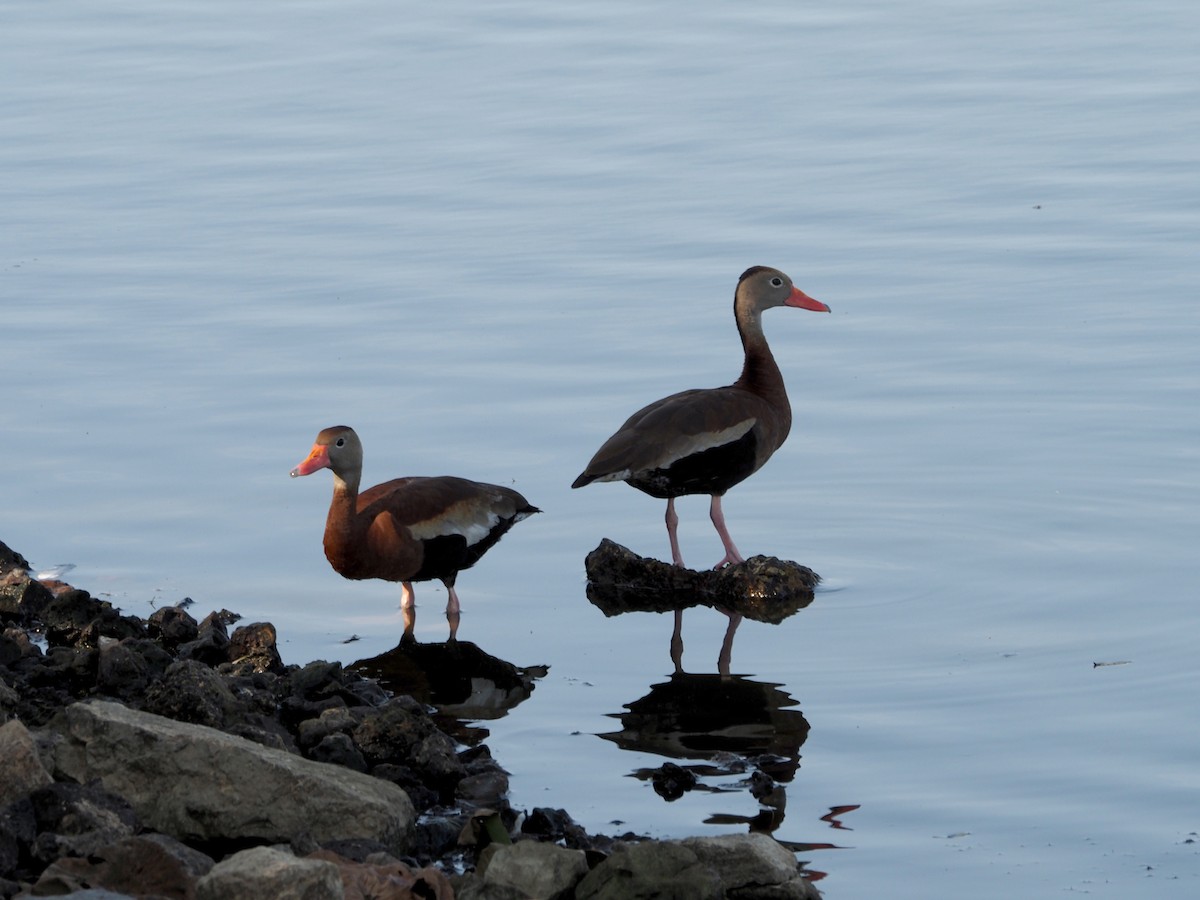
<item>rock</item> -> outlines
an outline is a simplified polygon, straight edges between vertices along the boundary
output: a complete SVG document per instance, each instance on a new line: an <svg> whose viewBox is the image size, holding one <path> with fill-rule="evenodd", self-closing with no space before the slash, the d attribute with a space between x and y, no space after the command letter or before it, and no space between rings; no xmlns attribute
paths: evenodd
<svg viewBox="0 0 1200 900"><path fill-rule="evenodd" d="M648 900L652 898L687 900L722 900L727 897L742 900L820 900L820 893L802 874L793 854L767 834L744 834L618 845L610 857L587 875L576 888L576 900Z"/></svg>
<svg viewBox="0 0 1200 900"><path fill-rule="evenodd" d="M239 710L238 702L222 677L210 667L194 658L180 660L169 667L162 678L146 692L144 706L146 711L169 719L222 729Z"/></svg>
<svg viewBox="0 0 1200 900"><path fill-rule="evenodd" d="M319 842L349 838L369 838L401 854L410 841L414 817L413 806L403 791L391 784L354 771L318 763L201 726L179 722L102 701L89 701L70 705L54 724L63 739L54 746L55 775L82 783L98 777L108 789L126 797L147 825L186 842L204 845L230 841L286 842L305 830Z"/></svg>
<svg viewBox="0 0 1200 900"><path fill-rule="evenodd" d="M672 762L666 762L651 774L651 781L655 792L669 802L679 799L687 792L695 788L697 784L697 779L694 773Z"/></svg>
<svg viewBox="0 0 1200 900"><path fill-rule="evenodd" d="M238 673L261 672L282 672L284 668L276 643L276 631L271 623L256 623L238 627L231 636L228 648L228 656Z"/></svg>
<svg viewBox="0 0 1200 900"><path fill-rule="evenodd" d="M0 582L0 615L23 624L32 623L40 617L45 609L53 600L53 595L45 586L27 577L10 577Z"/></svg>
<svg viewBox="0 0 1200 900"><path fill-rule="evenodd" d="M141 827L134 809L125 799L99 785L89 784L52 783L31 792L28 799L32 805L36 827L36 836L32 849L33 856L45 865L62 856L86 856L107 845L135 834Z"/></svg>
<svg viewBox="0 0 1200 900"><path fill-rule="evenodd" d="M439 871L429 867L414 869L398 860L385 858L374 855L362 861L350 859L326 847L310 854L305 858L330 862L339 868L345 900L429 900L454 900L454 895L447 877Z"/></svg>
<svg viewBox="0 0 1200 900"><path fill-rule="evenodd" d="M820 900L820 894L812 883L803 876L793 853L769 835L758 833L687 838L679 842L695 853L702 864L718 874L727 895L735 896L740 900Z"/></svg>
<svg viewBox="0 0 1200 900"><path fill-rule="evenodd" d="M759 555L716 571L697 571L638 556L619 544L605 538L585 559L588 599L608 617L633 611L664 612L684 609L698 605L714 607L758 621L776 624L811 603L820 577L810 569L793 562Z"/></svg>
<svg viewBox="0 0 1200 900"><path fill-rule="evenodd" d="M126 700L139 698L145 693L151 682L162 676L171 663L171 656L154 642L143 639L128 638L118 642L105 640L101 642L96 677L97 690L106 695Z"/></svg>
<svg viewBox="0 0 1200 900"><path fill-rule="evenodd" d="M77 897L87 888L97 888L117 894L184 900L194 897L198 880L212 869L214 860L165 835L147 834L126 839L99 849L87 857L66 857L53 862L39 878L33 890L34 895L71 894Z"/></svg>
<svg viewBox="0 0 1200 900"><path fill-rule="evenodd" d="M147 620L147 628L149 636L160 641L164 647L173 650L182 644L195 640L199 633L198 623L185 609L176 606L158 608Z"/></svg>
<svg viewBox="0 0 1200 900"><path fill-rule="evenodd" d="M4 761L0 769L0 810L38 788L51 784L53 779L40 760L32 735L20 721L13 720L0 726L0 760Z"/></svg>
<svg viewBox="0 0 1200 900"><path fill-rule="evenodd" d="M694 851L677 842L659 842L618 845L607 860L588 873L576 888L576 900L725 900L720 876L702 863Z"/></svg>
<svg viewBox="0 0 1200 900"><path fill-rule="evenodd" d="M543 843L533 840L524 840L511 845L496 846L481 877L487 888L511 889L512 896L527 900L564 900L574 897L574 887L588 872L586 857L582 851L565 849L550 843Z"/></svg>
<svg viewBox="0 0 1200 900"><path fill-rule="evenodd" d="M195 639L182 644L178 648L178 653L181 659L193 659L210 666L214 666L229 661L229 640L226 623L233 614L226 611L210 613L198 626L198 633Z"/></svg>
<svg viewBox="0 0 1200 900"><path fill-rule="evenodd" d="M196 900L300 900L344 900L344 893L338 866L323 860L298 858L289 852L267 847L257 847L236 853L219 863L196 884Z"/></svg>
<svg viewBox="0 0 1200 900"><path fill-rule="evenodd" d="M110 637L118 640L128 637L145 637L145 625L134 616L123 616L107 601L96 600L84 590L68 589L54 596L41 613L45 628L46 640L52 645L97 647L101 637Z"/></svg>
<svg viewBox="0 0 1200 900"><path fill-rule="evenodd" d="M452 794L454 787L466 774L465 768L458 756L453 743L425 713L414 711L410 702L394 701L368 713L353 733L353 738L371 766L389 763L407 766L438 786L444 794Z"/></svg>

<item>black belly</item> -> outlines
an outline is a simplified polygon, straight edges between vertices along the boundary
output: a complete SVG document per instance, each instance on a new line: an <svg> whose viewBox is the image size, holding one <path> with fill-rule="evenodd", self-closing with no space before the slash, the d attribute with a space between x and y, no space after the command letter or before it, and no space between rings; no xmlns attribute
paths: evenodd
<svg viewBox="0 0 1200 900"><path fill-rule="evenodd" d="M710 494L721 495L756 471L757 440L752 429L736 441L702 451L679 460L667 467L640 474L626 480L630 485L656 498L668 498L694 494Z"/></svg>
<svg viewBox="0 0 1200 900"><path fill-rule="evenodd" d="M453 586L457 572L472 567L517 521L510 518L501 520L484 539L470 546L462 535L445 535L423 541L423 561L420 569L409 580L415 582L440 579Z"/></svg>

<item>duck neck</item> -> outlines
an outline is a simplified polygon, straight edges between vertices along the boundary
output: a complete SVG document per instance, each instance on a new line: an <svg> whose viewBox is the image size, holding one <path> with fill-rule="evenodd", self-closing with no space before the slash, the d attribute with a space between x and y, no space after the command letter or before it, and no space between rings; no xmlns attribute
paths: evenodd
<svg viewBox="0 0 1200 900"><path fill-rule="evenodd" d="M735 386L751 392L763 398L781 411L790 414L790 406L781 372L773 356L762 329L761 312L756 310L747 311L735 307L735 315L744 350L744 362L742 372Z"/></svg>
<svg viewBox="0 0 1200 900"><path fill-rule="evenodd" d="M335 570L341 572L346 564L346 554L355 541L354 531L356 519L359 473L353 473L345 479L335 471L333 477L334 485L333 496L327 516L324 544L327 557Z"/></svg>

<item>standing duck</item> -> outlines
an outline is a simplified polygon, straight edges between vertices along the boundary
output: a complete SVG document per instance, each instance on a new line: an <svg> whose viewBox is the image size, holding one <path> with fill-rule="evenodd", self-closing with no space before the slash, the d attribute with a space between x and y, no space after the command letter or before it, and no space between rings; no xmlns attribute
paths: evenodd
<svg viewBox="0 0 1200 900"><path fill-rule="evenodd" d="M363 458L362 443L353 428L336 425L320 431L309 456L289 473L293 477L308 475L325 467L333 470L334 490L324 533L325 554L335 571L349 579L380 579L402 583L401 608L410 614L415 602L412 582L440 579L448 591L446 613L454 636L461 607L454 585L459 572L474 565L514 524L540 511L513 489L451 476L398 478L359 492Z"/></svg>
<svg viewBox="0 0 1200 900"><path fill-rule="evenodd" d="M732 385L718 388L686 390L651 403L634 414L601 447L571 487L578 488L595 481L623 481L652 496L667 499L666 522L674 564L684 566L677 538L676 497L692 494L711 495L710 517L727 552L714 568L744 561L726 528L721 503L725 492L757 471L783 443L790 430L792 415L783 379L764 335L760 318L764 310L782 305L827 313L831 308L798 290L787 275L774 268L755 266L741 274L734 295L734 315L744 349L744 363L741 375Z"/></svg>

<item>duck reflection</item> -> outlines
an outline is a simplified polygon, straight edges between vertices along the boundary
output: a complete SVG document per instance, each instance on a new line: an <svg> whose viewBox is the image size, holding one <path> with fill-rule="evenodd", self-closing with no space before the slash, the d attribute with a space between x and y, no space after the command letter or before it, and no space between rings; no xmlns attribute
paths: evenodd
<svg viewBox="0 0 1200 900"><path fill-rule="evenodd" d="M474 643L453 638L444 642L421 643L415 639L415 610L404 610L405 630L399 646L382 654L353 663L350 668L376 680L386 689L397 694L406 694L438 710L439 725L472 746L488 736L487 729L466 725L464 720L474 721L499 719L530 696L537 680L547 674L548 666L520 667L487 653Z"/></svg>
<svg viewBox="0 0 1200 900"><path fill-rule="evenodd" d="M786 785L795 778L810 727L796 701L779 685L731 673L734 638L744 617L776 625L811 603L819 577L806 567L763 556L714 572L695 572L640 557L606 540L587 558L588 599L608 616L638 611L672 613L673 625L669 648L674 674L612 717L620 720L621 730L599 735L625 749L649 753L671 760L656 769L637 769L631 774L651 783L657 793L670 803L690 791L726 792L746 790L758 803L758 812L750 816L716 814L705 820L710 824L742 824L754 832L773 833L781 826L786 810ZM718 655L716 674L691 674L683 669L682 619L685 608L708 606L726 617L727 625Z"/></svg>

